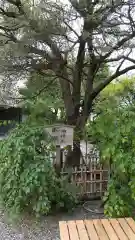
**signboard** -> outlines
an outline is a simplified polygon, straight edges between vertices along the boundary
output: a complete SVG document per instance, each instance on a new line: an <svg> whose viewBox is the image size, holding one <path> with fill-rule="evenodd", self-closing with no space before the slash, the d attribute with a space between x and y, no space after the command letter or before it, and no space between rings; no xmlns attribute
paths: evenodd
<svg viewBox="0 0 135 240"><path fill-rule="evenodd" d="M47 132L54 138L56 146L61 146L63 147L69 145L73 145L73 128L75 127L68 125L55 125L51 126L47 128L46 129Z"/></svg>

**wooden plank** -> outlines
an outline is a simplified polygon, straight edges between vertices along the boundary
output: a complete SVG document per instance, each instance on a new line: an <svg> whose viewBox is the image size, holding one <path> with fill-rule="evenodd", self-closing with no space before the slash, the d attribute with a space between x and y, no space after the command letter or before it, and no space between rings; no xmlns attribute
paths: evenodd
<svg viewBox="0 0 135 240"><path fill-rule="evenodd" d="M61 221L59 222L60 234L60 239L63 240L114 240L135 240L135 221L131 218L120 218L118 219L104 219L98 220L100 219L94 220L87 220L83 221L83 220L75 221L71 221L65 222L67 221Z"/></svg>
<svg viewBox="0 0 135 240"><path fill-rule="evenodd" d="M119 223L116 219L109 219L109 221L111 224L113 228L117 234L117 235L119 238L120 239L124 240L128 240L128 238L125 233L121 227Z"/></svg>
<svg viewBox="0 0 135 240"><path fill-rule="evenodd" d="M118 221L126 234L130 240L135 240L135 234L134 233L124 218L119 218Z"/></svg>
<svg viewBox="0 0 135 240"><path fill-rule="evenodd" d="M69 232L70 240L79 240L79 236L77 231L76 222L74 221L68 221L68 228Z"/></svg>
<svg viewBox="0 0 135 240"><path fill-rule="evenodd" d="M98 236L95 228L92 220L85 220L84 222L89 236L90 238L90 240L94 240L92 239L96 240L99 240L99 237Z"/></svg>
<svg viewBox="0 0 135 240"><path fill-rule="evenodd" d="M89 238L84 224L83 220L79 220L81 221L76 221L76 225L78 230L79 235L79 239L84 240L89 240Z"/></svg>
<svg viewBox="0 0 135 240"><path fill-rule="evenodd" d="M105 231L105 230L100 220L99 219L97 220L93 220L94 225L95 227L100 240L109 240L109 239L106 232Z"/></svg>
<svg viewBox="0 0 135 240"><path fill-rule="evenodd" d="M102 219L101 222L105 229L105 231L106 231L109 238L109 240L119 240L111 224L108 219Z"/></svg>
<svg viewBox="0 0 135 240"><path fill-rule="evenodd" d="M60 235L60 239L63 240L70 240L69 235L67 224L65 221L60 221L59 223Z"/></svg>
<svg viewBox="0 0 135 240"><path fill-rule="evenodd" d="M135 233L135 221L131 218L127 218L124 220L126 220L129 226L130 226L134 233Z"/></svg>

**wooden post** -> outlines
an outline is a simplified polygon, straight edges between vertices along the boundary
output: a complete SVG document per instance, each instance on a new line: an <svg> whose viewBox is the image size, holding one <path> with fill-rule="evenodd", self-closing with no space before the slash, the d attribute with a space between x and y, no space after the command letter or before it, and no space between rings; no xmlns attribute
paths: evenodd
<svg viewBox="0 0 135 240"><path fill-rule="evenodd" d="M61 148L60 150L60 145L56 145L56 170L59 175L60 171L60 167L61 163L60 165L61 154L61 150L60 152Z"/></svg>

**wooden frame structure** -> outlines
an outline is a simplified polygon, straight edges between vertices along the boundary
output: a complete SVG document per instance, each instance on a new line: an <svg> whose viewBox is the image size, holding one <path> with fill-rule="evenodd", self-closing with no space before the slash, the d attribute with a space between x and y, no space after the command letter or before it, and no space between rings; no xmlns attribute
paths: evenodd
<svg viewBox="0 0 135 240"><path fill-rule="evenodd" d="M89 198L102 197L107 189L108 180L110 176L110 170L108 165L100 163L99 154L91 153L84 155L86 156L81 156L84 158L79 162L81 162L80 166L76 167L72 167L66 168L66 163L65 165L66 159L66 155L62 150L61 153L61 176L67 176L70 170L70 181L76 185L79 189L78 193L79 197L83 198L84 197ZM52 156L52 162L55 167L56 160L56 156Z"/></svg>
<svg viewBox="0 0 135 240"><path fill-rule="evenodd" d="M72 168L71 173L71 182L75 184L78 188L78 194L81 198L82 197L84 196L89 198L98 197L102 197L107 188L109 173L108 169L102 168L104 167L100 164L96 165L97 164L92 165L92 164L88 166L84 166L76 167ZM62 176L64 176L68 174L68 172L64 170L62 170L61 173Z"/></svg>

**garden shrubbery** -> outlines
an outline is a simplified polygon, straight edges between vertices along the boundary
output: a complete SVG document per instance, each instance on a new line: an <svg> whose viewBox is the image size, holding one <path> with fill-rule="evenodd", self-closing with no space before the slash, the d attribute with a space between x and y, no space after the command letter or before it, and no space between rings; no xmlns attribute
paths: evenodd
<svg viewBox="0 0 135 240"><path fill-rule="evenodd" d="M53 146L51 137L44 131L43 127L32 126L26 123L19 126L14 130L10 134L8 138L0 143L1 150L0 151L0 196L2 204L9 210L17 214L28 211L37 215L42 214L49 214L54 210L63 208L63 209L67 210L72 208L76 202L76 195L69 183L63 178L58 178L52 165L50 157L50 151L52 151Z"/></svg>
<svg viewBox="0 0 135 240"><path fill-rule="evenodd" d="M135 102L134 81L130 86L130 82L124 81L112 85L112 91L109 90L104 96L103 94L104 100L100 102L100 106L99 103L96 111L99 113L89 128L89 132L93 137L100 152L100 158L103 163L111 166L110 173L110 179L109 179L107 191L104 197L104 212L106 216L113 217L118 217L133 216L135 208L135 119Z"/></svg>

